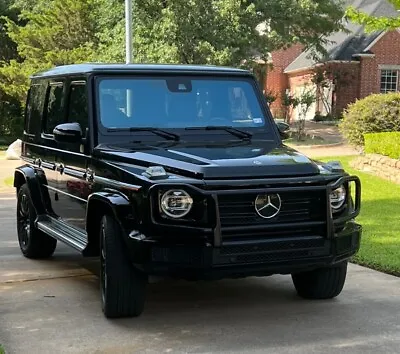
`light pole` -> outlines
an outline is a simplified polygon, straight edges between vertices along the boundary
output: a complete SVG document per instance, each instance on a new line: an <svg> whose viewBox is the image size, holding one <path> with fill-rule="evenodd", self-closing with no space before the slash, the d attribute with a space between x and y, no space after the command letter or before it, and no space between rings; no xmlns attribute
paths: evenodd
<svg viewBox="0 0 400 354"><path fill-rule="evenodd" d="M125 0L125 19L126 25L125 27L126 31L126 64L130 64L132 61L132 0ZM127 89L126 94L126 113L129 118L132 114L132 108L131 104L132 98L132 91L129 89Z"/></svg>
<svg viewBox="0 0 400 354"><path fill-rule="evenodd" d="M132 62L132 0L125 0L125 21L126 27L125 25L126 33L126 63L128 64Z"/></svg>

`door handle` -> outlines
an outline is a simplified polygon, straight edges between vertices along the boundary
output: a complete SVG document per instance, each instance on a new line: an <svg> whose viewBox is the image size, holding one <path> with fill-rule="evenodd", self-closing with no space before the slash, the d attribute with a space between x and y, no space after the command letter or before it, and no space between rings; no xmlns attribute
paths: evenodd
<svg viewBox="0 0 400 354"><path fill-rule="evenodd" d="M94 178L94 173L91 169L87 169L85 174L85 178L87 182L93 182Z"/></svg>
<svg viewBox="0 0 400 354"><path fill-rule="evenodd" d="M42 160L39 158L35 159L34 158L33 164L39 167L41 167L42 163Z"/></svg>
<svg viewBox="0 0 400 354"><path fill-rule="evenodd" d="M64 165L61 163L57 164L56 165L56 170L60 172L60 174L63 174L65 166L64 168Z"/></svg>

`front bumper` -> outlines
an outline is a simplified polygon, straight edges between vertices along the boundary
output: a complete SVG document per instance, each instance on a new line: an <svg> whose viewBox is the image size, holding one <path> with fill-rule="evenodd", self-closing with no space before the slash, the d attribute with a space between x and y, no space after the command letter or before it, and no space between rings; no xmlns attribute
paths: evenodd
<svg viewBox="0 0 400 354"><path fill-rule="evenodd" d="M326 193L326 201L330 193L342 183L352 181L356 184L354 207L346 215L333 219L329 203L326 208L326 219L318 222L300 223L293 223L281 225L254 225L238 228L246 231L246 238L235 237L235 228L221 227L218 205L218 197L214 195L216 214L216 225L210 229L203 229L190 227L168 228L159 227L156 237L140 234L131 234L127 241L132 261L136 267L149 274L178 276L191 279L237 277L278 274L288 274L332 265L348 259L358 251L363 228L353 220L359 214L361 190L358 178L346 176L329 185L313 187ZM298 191L301 187L286 187L285 190ZM281 191L283 188L269 188L268 191ZM300 234L300 230L304 229L304 225L308 226L306 231ZM225 191L224 193L239 193L241 191ZM179 236L174 238L169 236L175 233ZM233 237L228 237L233 231Z"/></svg>
<svg viewBox="0 0 400 354"><path fill-rule="evenodd" d="M239 242L224 244L219 247L215 247L209 244L179 245L169 246L153 240L133 240L134 255L132 259L136 267L149 274L158 275L167 275L193 279L255 276L262 276L276 274L288 274L316 268L330 266L348 259L358 251L362 232L361 226L353 222L349 222L342 231L334 235L333 239L326 239L315 237L272 239L254 242ZM139 259L141 263L136 263Z"/></svg>

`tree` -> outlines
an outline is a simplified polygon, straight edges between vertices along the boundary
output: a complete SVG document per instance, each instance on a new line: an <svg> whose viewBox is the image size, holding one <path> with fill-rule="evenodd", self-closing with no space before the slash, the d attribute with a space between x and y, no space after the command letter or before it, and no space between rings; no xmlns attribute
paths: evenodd
<svg viewBox="0 0 400 354"><path fill-rule="evenodd" d="M98 42L97 33L99 29L96 25L97 6L98 0L77 1L71 0L56 0L49 2L45 0L39 0L32 10L22 10L19 20L27 24L22 25L8 18L5 19L8 36L17 44L19 58L14 59L0 69L1 82L0 87L6 94L17 97L24 102L28 85L28 77L35 72L54 66L78 62L90 61L94 58L93 49Z"/></svg>
<svg viewBox="0 0 400 354"><path fill-rule="evenodd" d="M299 141L303 139L305 135L305 120L308 112L313 104L316 100L314 89L310 87L305 86L300 94L297 98L299 108L298 117L296 124L296 132L297 140Z"/></svg>
<svg viewBox="0 0 400 354"><path fill-rule="evenodd" d="M367 32L373 32L379 30L392 30L396 29L400 27L400 16L392 17L380 17L368 15L367 13L358 10L351 6L346 11L346 15L350 20L354 22L365 26ZM400 0L387 0L399 11L400 11Z"/></svg>
<svg viewBox="0 0 400 354"><path fill-rule="evenodd" d="M341 19L344 11L337 0L207 0L135 0L134 13L134 61L139 62L148 62L210 64L250 67L255 54L261 58L267 58L270 51L297 43L320 50L327 35L341 28ZM123 62L125 49L124 40L125 26L124 19L124 0L14 0L22 11L17 21L11 18L6 19L7 36L16 44L18 56L0 69L0 89L24 103L29 74L57 65L92 61L115 62Z"/></svg>
<svg viewBox="0 0 400 354"><path fill-rule="evenodd" d="M311 0L202 0L136 0L134 10L134 59L139 62L168 62L231 65L248 65L255 54L262 59L267 58L269 52L296 43L301 43L308 47L321 51L325 40L325 36L341 28L341 21L344 11L340 1L330 0L315 1ZM114 60L123 58L124 38L124 21L122 16L120 22L102 34L102 38L106 51L102 51L101 59ZM123 14L123 6L119 5L121 14Z"/></svg>

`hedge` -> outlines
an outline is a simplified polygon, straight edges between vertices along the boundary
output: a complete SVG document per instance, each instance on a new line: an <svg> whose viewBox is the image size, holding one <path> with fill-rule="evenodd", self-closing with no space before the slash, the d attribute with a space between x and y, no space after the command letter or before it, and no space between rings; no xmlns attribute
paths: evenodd
<svg viewBox="0 0 400 354"><path fill-rule="evenodd" d="M365 145L365 153L374 153L384 155L396 159L400 159L400 132L387 132L385 133L369 133L364 135Z"/></svg>
<svg viewBox="0 0 400 354"><path fill-rule="evenodd" d="M350 104L344 113L342 122L339 126L342 133L349 143L353 145L362 146L364 145L364 134L369 133L387 132L400 131L400 93L389 93L385 94L374 94Z"/></svg>

